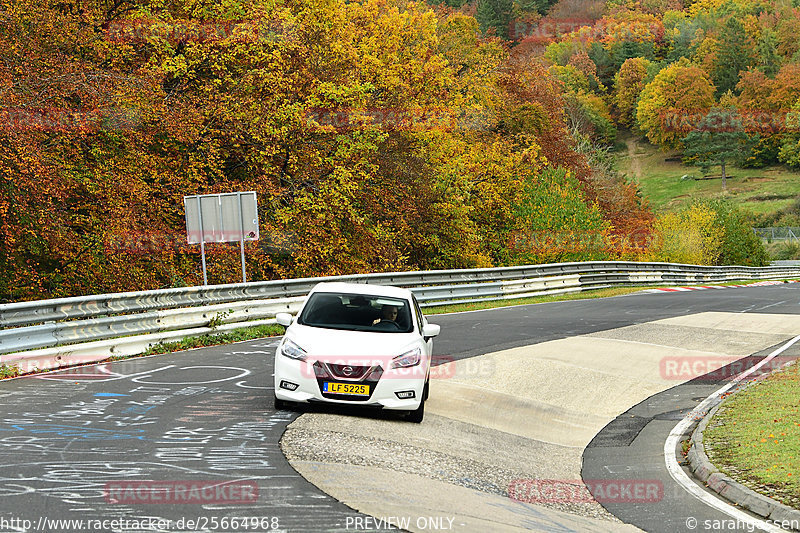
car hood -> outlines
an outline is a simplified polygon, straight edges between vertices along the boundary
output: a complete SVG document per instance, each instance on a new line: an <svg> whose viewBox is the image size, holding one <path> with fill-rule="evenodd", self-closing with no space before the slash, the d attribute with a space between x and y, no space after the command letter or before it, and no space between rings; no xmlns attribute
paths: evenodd
<svg viewBox="0 0 800 533"><path fill-rule="evenodd" d="M416 333L388 333L366 332L330 329L306 326L295 323L288 328L285 336L297 344L311 356L336 356L343 355L366 356L396 356L412 348L420 338Z"/></svg>

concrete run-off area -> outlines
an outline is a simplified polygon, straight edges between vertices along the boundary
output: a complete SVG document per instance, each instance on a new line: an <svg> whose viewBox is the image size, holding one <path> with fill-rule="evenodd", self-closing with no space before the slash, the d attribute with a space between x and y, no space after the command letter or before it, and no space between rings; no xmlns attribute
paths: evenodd
<svg viewBox="0 0 800 533"><path fill-rule="evenodd" d="M325 492L354 509L380 519L392 518L394 526L413 531L430 531L433 518L454 531L521 530L637 531L635 527L620 522L582 489L581 470L583 452L593 437L622 412L658 393L788 339L800 329L800 315L703 312L523 346L448 363L455 367L438 373L447 379L433 379L425 421L419 426L394 419L312 412L301 416L287 428L281 447L295 469ZM665 490L663 484L643 479L625 483L597 481L592 494L605 494L613 501L645 505Z"/></svg>

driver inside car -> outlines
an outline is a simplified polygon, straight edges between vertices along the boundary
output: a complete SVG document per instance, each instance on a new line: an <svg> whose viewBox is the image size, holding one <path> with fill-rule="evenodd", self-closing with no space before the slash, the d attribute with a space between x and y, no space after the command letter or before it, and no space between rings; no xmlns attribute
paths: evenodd
<svg viewBox="0 0 800 533"><path fill-rule="evenodd" d="M381 317L373 321L373 326L381 322L396 322L398 315L398 307L391 305L383 305L381 312Z"/></svg>

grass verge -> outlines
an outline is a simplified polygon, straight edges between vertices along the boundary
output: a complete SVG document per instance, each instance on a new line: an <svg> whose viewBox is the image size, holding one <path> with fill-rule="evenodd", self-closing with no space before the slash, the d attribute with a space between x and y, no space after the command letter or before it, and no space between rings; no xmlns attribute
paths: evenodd
<svg viewBox="0 0 800 533"><path fill-rule="evenodd" d="M765 242L765 248L771 260L800 260L800 244L792 241L786 241L782 242Z"/></svg>
<svg viewBox="0 0 800 533"><path fill-rule="evenodd" d="M283 326L268 324L259 326L238 328L226 333L207 334L193 337L188 337L179 341L159 343L151 347L143 353L127 356L111 356L108 361L115 361L138 357L182 351L202 347L227 344L260 338L282 335L285 329Z"/></svg>
<svg viewBox="0 0 800 533"><path fill-rule="evenodd" d="M750 488L795 508L800 508L800 405L798 394L800 390L800 366L795 363L787 369L777 372L727 399L710 422L704 434L704 443L709 458L721 471Z"/></svg>

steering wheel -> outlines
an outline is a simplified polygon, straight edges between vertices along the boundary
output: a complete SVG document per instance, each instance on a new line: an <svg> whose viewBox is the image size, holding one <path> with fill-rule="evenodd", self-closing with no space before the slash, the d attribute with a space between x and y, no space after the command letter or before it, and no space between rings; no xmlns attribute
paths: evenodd
<svg viewBox="0 0 800 533"><path fill-rule="evenodd" d="M402 329L398 323L392 320L388 319L382 319L376 324L375 325L381 329L384 329L384 324L394 326L398 331Z"/></svg>

